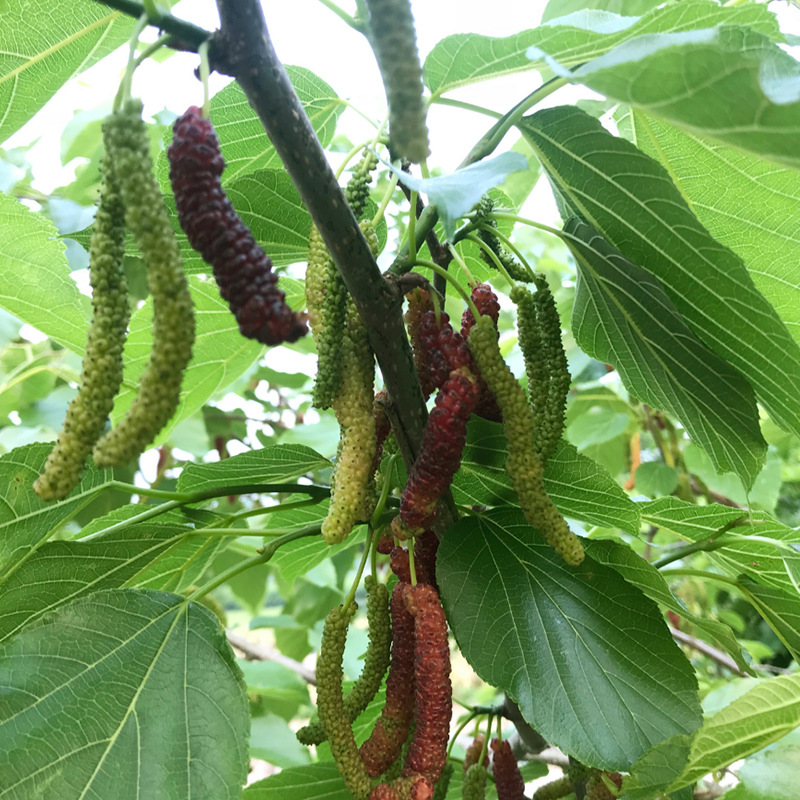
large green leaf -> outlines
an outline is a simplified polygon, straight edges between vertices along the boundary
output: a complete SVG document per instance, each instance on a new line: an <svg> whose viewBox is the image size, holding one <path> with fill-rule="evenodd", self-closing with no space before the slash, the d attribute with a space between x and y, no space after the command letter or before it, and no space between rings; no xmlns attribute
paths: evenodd
<svg viewBox="0 0 800 800"><path fill-rule="evenodd" d="M532 143L558 194L586 221L625 256L657 278L694 335L746 377L764 406L779 424L800 433L800 349L775 311L757 290L739 257L713 239L694 215L662 166L627 142L608 133L596 119L573 107L558 107L538 112L523 119L522 129Z"/></svg>
<svg viewBox="0 0 800 800"><path fill-rule="evenodd" d="M134 25L133 19L91 0L79 0L63 6L55 6L46 0L16 0L3 4L3 23L0 27L0 108L4 109L0 117L0 142L4 141L41 109L63 84L127 41Z"/></svg>
<svg viewBox="0 0 800 800"><path fill-rule="evenodd" d="M217 463L200 463L187 465L178 480L178 491L196 492L228 487L233 490L237 487L286 481L316 470L330 466L330 462L315 451L303 445L281 444L241 454Z"/></svg>
<svg viewBox="0 0 800 800"><path fill-rule="evenodd" d="M632 767L629 775L623 779L623 800L651 800L662 795L664 789L681 774L688 760L691 742L691 736L679 735L658 743L640 758Z"/></svg>
<svg viewBox="0 0 800 800"><path fill-rule="evenodd" d="M80 354L84 351L91 309L90 299L81 294L71 277L64 251L64 244L59 239L55 226L41 214L35 214L13 198L0 194L0 229L4 230L0 244L0 306L50 337L56 342Z"/></svg>
<svg viewBox="0 0 800 800"><path fill-rule="evenodd" d="M702 634L729 654L744 672L749 668L743 654L742 649L732 629L725 623L692 614L671 591L663 575L654 567L638 555L626 544L608 540L588 540L583 543L587 552L594 561L610 567L618 572L630 584L636 587L649 598L683 617Z"/></svg>
<svg viewBox="0 0 800 800"><path fill-rule="evenodd" d="M86 470L78 486L62 501L54 503L41 500L33 490L33 483L40 473L52 448L51 444L37 443L18 448L0 457L0 556L0 586L25 561L60 527L70 519L96 496L97 489L112 478L111 470L99 470L91 464Z"/></svg>
<svg viewBox="0 0 800 800"><path fill-rule="evenodd" d="M789 741L785 738L777 744L747 758L744 763L736 772L740 782L737 787L725 795L726 800L795 800L797 793L797 777L800 773L800 745L795 736L795 741Z"/></svg>
<svg viewBox="0 0 800 800"><path fill-rule="evenodd" d="M796 341L800 343L800 271L796 268L800 261L800 233L792 223L800 206L800 175L796 171L775 169L774 165L750 154L735 150L705 138L682 131L641 111L636 111L631 114L636 145L663 164L698 218L713 236L742 258L756 286L775 308Z"/></svg>
<svg viewBox="0 0 800 800"><path fill-rule="evenodd" d="M195 306L196 336L192 359L184 376L179 405L175 415L159 434L152 446L159 445L168 439L171 431L182 421L200 410L211 396L231 383L248 369L263 350L263 345L240 335L235 319L220 296L215 283L192 275L188 281ZM149 360L152 347L152 299L150 298L132 316L124 357L125 369L122 389L116 399L111 417L113 425L118 422L133 402L140 377Z"/></svg>
<svg viewBox="0 0 800 800"><path fill-rule="evenodd" d="M661 33L629 40L608 53L569 73L571 79L613 99L627 103L673 123L691 132L731 145L794 168L800 168L800 158L796 146L796 132L800 123L800 63L762 34L746 28L727 26L677 33Z"/></svg>
<svg viewBox="0 0 800 800"><path fill-rule="evenodd" d="M590 226L573 217L564 225L568 243L578 266L578 281L573 309L573 334L583 350L600 361L614 365L628 390L641 401L677 417L695 441L705 449L718 472L734 471L749 490L765 461L767 445L761 434L755 397L752 389L744 378L694 336L657 280L612 247Z"/></svg>
<svg viewBox="0 0 800 800"><path fill-rule="evenodd" d="M47 615L0 647L0 685L4 686L0 720L0 797L8 800L102 798L172 797L217 800L238 798L247 772L248 707L244 682L217 619L207 609L170 594L130 589L101 592L79 599Z"/></svg>
<svg viewBox="0 0 800 800"><path fill-rule="evenodd" d="M693 738L688 764L681 776L670 785L669 790L674 790L693 783L707 773L720 770L776 741L800 725L800 675L786 675L756 682L753 689L734 701L705 722Z"/></svg>
<svg viewBox="0 0 800 800"><path fill-rule="evenodd" d="M47 542L4 582L0 595L0 642L46 613L79 597L98 591L122 586L193 530L179 512L171 512L151 521L142 521L135 526L116 530L102 538L86 542L76 541ZM125 506L107 516L116 522L125 517L119 511L142 510L141 506Z"/></svg>
<svg viewBox="0 0 800 800"><path fill-rule="evenodd" d="M774 587L796 597L800 592L800 532L777 522L764 512L753 511L749 516L746 511L715 504L699 506L674 498L661 498L640 504L643 521L674 533L687 540L695 542L713 537L724 543L722 547L709 552L708 557L734 578L744 574L765 585Z"/></svg>
<svg viewBox="0 0 800 800"><path fill-rule="evenodd" d="M549 0L542 15L542 22L546 22L580 10L589 9L595 9L607 11L624 16L640 16L660 4L658 0Z"/></svg>
<svg viewBox="0 0 800 800"><path fill-rule="evenodd" d="M800 661L800 599L795 591L791 593L771 586L764 585L742 574L736 583L745 596L762 616L795 659Z"/></svg>
<svg viewBox="0 0 800 800"><path fill-rule="evenodd" d="M619 527L631 533L638 533L640 525L638 508L604 469L594 461L581 454L571 445L563 441L547 464L545 474L545 487L559 510L566 516L604 527ZM474 418L468 423L468 442L464 450L460 469L453 483L452 489L455 500L461 504L490 505L504 505L509 502L516 503L516 496L505 468L507 457L505 435L500 424Z"/></svg>
<svg viewBox="0 0 800 800"><path fill-rule="evenodd" d="M424 62L424 80L433 94L438 95L475 82L532 69L541 65L541 57L528 50L534 48L551 57L564 66L575 66L599 57L632 37L662 33L698 30L724 24L750 27L772 37L778 37L777 19L767 9L753 5L725 8L707 0L691 0L648 11L639 19L632 16L620 17L605 10L574 11L575 4L566 7L554 18L534 29L526 30L505 38L495 38L473 33L451 35L438 42Z"/></svg>
<svg viewBox="0 0 800 800"><path fill-rule="evenodd" d="M588 558L578 567L568 567L526 522L519 509L508 507L460 520L446 535L440 547L437 574L449 620L463 654L482 679L506 691L518 703L527 721L550 741L588 765L612 769L627 768L656 742L678 734L692 732L700 723L700 709L694 672L671 638L656 605L613 570Z"/></svg>
<svg viewBox="0 0 800 800"><path fill-rule="evenodd" d="M327 800L352 800L352 795L347 789L335 764L329 761L303 766L289 768L247 787L243 795L243 800L313 800L318 797Z"/></svg>

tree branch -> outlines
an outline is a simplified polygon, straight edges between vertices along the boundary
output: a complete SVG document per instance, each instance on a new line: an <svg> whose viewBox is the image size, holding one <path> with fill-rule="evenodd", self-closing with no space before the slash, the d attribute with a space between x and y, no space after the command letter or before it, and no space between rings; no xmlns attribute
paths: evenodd
<svg viewBox="0 0 800 800"><path fill-rule="evenodd" d="M307 683L316 686L316 678L313 670L299 662L284 655L277 650L267 645L254 643L242 636L231 631L226 631L227 639L231 645L244 654L245 658L250 661L272 661L287 667L296 673Z"/></svg>
<svg viewBox="0 0 800 800"><path fill-rule="evenodd" d="M198 26L165 13L157 18L150 18L150 24L156 26L161 30L174 36L177 41L170 43L170 48L196 51L198 47L210 37L210 32ZM101 4L120 11L125 14L138 19L146 13L144 5L136 0L98 0Z"/></svg>
<svg viewBox="0 0 800 800"><path fill-rule="evenodd" d="M731 657L704 641L683 632L673 627L669 627L670 634L678 642L704 655L716 663L731 671L736 675L746 677L748 674L742 671Z"/></svg>
<svg viewBox="0 0 800 800"><path fill-rule="evenodd" d="M396 414L392 422L405 463L410 468L416 456L427 414L402 321L400 293L381 274L346 200L308 118L272 46L259 0L217 0L222 29L214 36L212 59L214 68L236 79L258 116L319 231L364 321Z"/></svg>

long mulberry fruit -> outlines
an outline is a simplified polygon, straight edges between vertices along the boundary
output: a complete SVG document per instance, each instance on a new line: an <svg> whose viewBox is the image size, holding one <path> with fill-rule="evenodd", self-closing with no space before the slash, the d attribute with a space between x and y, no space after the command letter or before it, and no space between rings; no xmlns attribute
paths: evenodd
<svg viewBox="0 0 800 800"><path fill-rule="evenodd" d="M354 737L350 721L344 709L342 690L342 661L349 622L356 608L352 604L347 610L337 607L331 610L326 618L316 670L317 684L317 700L320 723L327 734L335 763L348 789L357 800L365 800L370 793L371 783L362 763Z"/></svg>
<svg viewBox="0 0 800 800"><path fill-rule="evenodd" d="M490 318L481 316L470 332L469 344L480 371L497 400L502 412L508 452L506 467L519 500L521 508L528 522L542 533L550 544L568 564L577 565L584 559L584 550L579 538L572 532L546 492L543 481L544 468L535 446L535 423L532 410L522 388L504 361L499 349L497 332Z"/></svg>
<svg viewBox="0 0 800 800"><path fill-rule="evenodd" d="M424 399L427 400L437 387L437 382L432 372L427 353L427 347L420 337L420 326L423 316L434 311L432 301L428 292L418 287L406 295L408 302L408 308L404 317L406 324L417 374L421 386Z"/></svg>
<svg viewBox="0 0 800 800"><path fill-rule="evenodd" d="M565 776L541 786L536 790L533 796L533 800L558 800L573 793L573 782L570 777Z"/></svg>
<svg viewBox="0 0 800 800"><path fill-rule="evenodd" d="M220 178L226 165L212 123L202 117L200 108L192 106L173 123L174 138L167 151L170 164L170 179L175 197L179 221L192 247L211 265L222 297L227 301L243 335L268 345L295 341L308 331L302 315L293 313L285 301L285 293L278 288L271 261L239 217L221 186Z"/></svg>
<svg viewBox="0 0 800 800"><path fill-rule="evenodd" d="M409 0L367 0L370 16L370 41L376 56L386 92L389 109L389 127L390 145L399 157L417 163L426 159L430 153L425 116L425 104L423 94L422 70L417 49L415 27Z"/></svg>
<svg viewBox="0 0 800 800"><path fill-rule="evenodd" d="M492 750L493 773L499 800L525 800L524 790L525 786L519 767L508 740L501 741L496 738L491 741L490 746Z"/></svg>
<svg viewBox="0 0 800 800"><path fill-rule="evenodd" d="M367 613L369 636L369 644L361 673L350 691L343 699L344 712L351 724L373 699L379 688L389 663L391 639L391 630L389 610L389 594L385 585L377 582L373 576L368 576L365 581L367 596ZM321 723L313 722L299 730L296 735L300 742L307 745L317 745L326 740L327 735Z"/></svg>
<svg viewBox="0 0 800 800"><path fill-rule="evenodd" d="M415 628L416 725L403 774L423 775L433 784L440 778L447 759L447 748L452 710L452 688L450 678L451 665L445 614L436 590L430 585L418 585L404 595L407 610L414 617Z"/></svg>
<svg viewBox="0 0 800 800"><path fill-rule="evenodd" d="M478 386L475 378L467 368L461 368L451 373L436 398L435 406L427 420L420 449L401 497L400 515L392 524L392 531L403 539L415 535L431 525L436 515L436 508L438 501L450 485L460 465L462 452L466 441L466 425L478 397Z"/></svg>
<svg viewBox="0 0 800 800"><path fill-rule="evenodd" d="M90 281L92 288L93 317L89 330L78 392L68 408L62 432L48 458L42 474L33 485L36 493L45 500L63 499L78 483L85 461L101 434L122 381L123 371L123 350L130 313L127 286L123 265L125 238L125 215L118 180L107 146L101 167L103 178L99 204L92 231L90 246ZM104 130L104 139L108 136L108 126Z"/></svg>
<svg viewBox="0 0 800 800"><path fill-rule="evenodd" d="M411 589L407 583L398 582L393 591L391 601L392 637L390 664L386 685L386 700L380 717L368 740L360 748L362 759L369 775L375 777L382 775L396 760L408 736L414 714L415 692L415 649L414 620L405 607L404 594Z"/></svg>
<svg viewBox="0 0 800 800"><path fill-rule="evenodd" d="M178 246L159 185L154 175L146 126L141 118L142 102L131 100L126 103L120 112L114 114L106 121L108 153L118 179L127 222L139 246L146 265L148 288L153 299L153 345L149 361L142 375L135 400L119 424L97 442L94 451L95 460L101 467L123 464L140 455L174 414L178 405L183 374L191 357L195 333L194 310Z"/></svg>

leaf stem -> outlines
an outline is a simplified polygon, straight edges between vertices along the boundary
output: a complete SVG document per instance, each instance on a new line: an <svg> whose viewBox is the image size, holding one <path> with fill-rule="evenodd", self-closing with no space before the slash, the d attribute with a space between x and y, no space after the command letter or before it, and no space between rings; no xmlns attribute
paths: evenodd
<svg viewBox="0 0 800 800"><path fill-rule="evenodd" d="M496 119L501 119L503 114L479 105L444 97L438 96L432 96L429 101L429 104L435 104L453 107L468 111L470 111L492 117Z"/></svg>
<svg viewBox="0 0 800 800"><path fill-rule="evenodd" d="M705 579L712 580L726 584L739 589L741 588L736 580L721 574L708 571L680 568L663 570L661 574L665 576L682 576L697 577Z"/></svg>
<svg viewBox="0 0 800 800"><path fill-rule="evenodd" d="M365 33L365 27L363 23L346 12L331 0L319 0L319 2L331 11L353 29L363 34Z"/></svg>
<svg viewBox="0 0 800 800"><path fill-rule="evenodd" d="M297 539L320 534L321 530L320 524L287 533L271 542L263 548L259 554L229 568L198 589L185 599L188 603L205 595L237 575L255 566L266 563L270 560L281 546Z"/></svg>
<svg viewBox="0 0 800 800"><path fill-rule="evenodd" d="M496 219L510 220L536 228L556 236L565 241L569 238L564 232L541 223L519 215L514 213L498 211L493 211L491 216ZM494 229L493 232L497 233Z"/></svg>
<svg viewBox="0 0 800 800"><path fill-rule="evenodd" d="M360 584L364 569L372 549L370 537L368 535L365 545L361 560L356 575L349 591L342 605L343 610L347 610L354 601L357 590Z"/></svg>
<svg viewBox="0 0 800 800"><path fill-rule="evenodd" d="M652 566L659 569L669 564L682 559L696 552L707 552L715 550L730 544L730 540L723 536L733 528L747 523L747 516L741 516L725 524L718 532L707 538L678 547L672 552L653 562Z"/></svg>

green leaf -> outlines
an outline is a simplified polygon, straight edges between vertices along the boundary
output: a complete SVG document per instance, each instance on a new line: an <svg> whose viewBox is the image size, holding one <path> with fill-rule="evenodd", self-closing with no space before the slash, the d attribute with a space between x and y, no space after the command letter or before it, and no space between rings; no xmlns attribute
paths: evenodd
<svg viewBox="0 0 800 800"><path fill-rule="evenodd" d="M188 281L195 306L196 336L192 359L185 373L177 412L159 434L152 446L157 446L168 440L171 432L180 422L198 412L212 395L225 388L248 369L264 349L262 344L241 336L235 319L222 299L214 282L193 275ZM152 298L148 298L144 305L133 314L124 356L125 368L122 388L116 399L111 419L114 425L122 418L134 399L140 376L149 360L152 347Z"/></svg>
<svg viewBox="0 0 800 800"><path fill-rule="evenodd" d="M136 577L138 573L194 530L187 525L184 517L179 512L170 512L150 521L142 521L133 526L113 531L108 535L92 541L58 541L45 543L4 582L0 596L0 642L50 611L75 599L97 591L121 587ZM141 506L125 506L100 519L101 524L111 524L142 510ZM91 531L87 526L83 532L87 536Z"/></svg>
<svg viewBox="0 0 800 800"><path fill-rule="evenodd" d="M43 215L34 213L11 197L0 195L0 227L4 232L0 245L0 306L42 332L58 343L81 355L84 351L91 312L90 300L80 292L70 276L70 269L64 254L65 246L59 239L55 226Z"/></svg>
<svg viewBox="0 0 800 800"><path fill-rule="evenodd" d="M797 794L797 777L800 772L800 744L783 741L748 758L737 772L740 783L732 792L725 793L726 800L794 800Z"/></svg>
<svg viewBox="0 0 800 800"><path fill-rule="evenodd" d="M623 778L623 800L650 800L661 795L668 785L680 775L688 760L690 749L691 737L686 735L678 735L658 743L641 757L632 767L629 775Z"/></svg>
<svg viewBox="0 0 800 800"><path fill-rule="evenodd" d="M585 352L603 362L614 365L627 389L641 401L678 417L693 439L703 447L719 472L734 471L749 490L765 461L767 445L761 434L756 403L752 388L742 376L702 343L690 330L658 281L603 240L594 229L573 216L564 226L567 241L578 266L578 281L573 312L573 331L577 342Z"/></svg>
<svg viewBox="0 0 800 800"><path fill-rule="evenodd" d="M471 210L489 190L503 183L509 174L528 170L528 159L520 153L509 151L470 165L453 173L429 178L418 178L391 167L402 183L411 189L426 194L431 204L436 206L439 213L439 217L447 237L452 238L457 220Z"/></svg>
<svg viewBox="0 0 800 800"><path fill-rule="evenodd" d="M693 670L673 641L655 604L611 570L588 557L580 567L569 568L525 521L519 509L508 507L458 521L447 533L440 547L437 575L450 622L462 652L481 678L507 692L518 704L527 721L548 740L586 764L607 769L625 769L654 744L676 734L693 732L702 719Z"/></svg>
<svg viewBox="0 0 800 800"><path fill-rule="evenodd" d="M598 9L624 16L640 16L660 4L658 0L550 0L547 5L542 15L542 22L546 22L583 9Z"/></svg>
<svg viewBox="0 0 800 800"><path fill-rule="evenodd" d="M639 465L635 472L635 486L638 492L652 498L671 495L678 485L678 473L676 469L662 462L646 462Z"/></svg>
<svg viewBox="0 0 800 800"><path fill-rule="evenodd" d="M286 721L277 715L269 713L251 718L250 743L250 752L251 758L259 758L277 766L283 768L291 767L309 763L311 759L308 749L299 743Z"/></svg>
<svg viewBox="0 0 800 800"><path fill-rule="evenodd" d="M578 213L626 257L658 279L685 322L699 339L747 378L761 402L780 425L800 433L800 350L773 308L755 288L741 260L733 252L716 242L696 219L663 167L627 142L608 133L597 120L572 107L556 107L524 118L521 127L535 148L558 194L567 199Z"/></svg>
<svg viewBox="0 0 800 800"><path fill-rule="evenodd" d="M702 635L731 656L743 672L750 668L743 655L742 648L733 631L727 624L693 614L683 604L671 591L663 575L653 566L638 555L626 544L608 540L584 540L584 547L593 560L614 569L631 585L636 587L647 597L681 616L693 625Z"/></svg>
<svg viewBox="0 0 800 800"><path fill-rule="evenodd" d="M736 578L743 573L762 584L782 590L791 596L796 596L800 590L800 532L777 522L764 512L752 511L748 517L748 511L715 504L699 506L673 498L663 498L640 504L643 522L668 530L693 543L717 536L725 542L724 546L708 552L708 557L729 575Z"/></svg>
<svg viewBox="0 0 800 800"><path fill-rule="evenodd" d="M206 609L172 594L129 589L100 592L77 600L47 615L0 647L0 683L4 688L4 701L0 713L0 738L5 743L0 758L0 782L9 800L47 799L173 797L217 800L238 798L247 772L248 714L244 682L217 619Z"/></svg>
<svg viewBox="0 0 800 800"><path fill-rule="evenodd" d="M692 742L689 762L680 777L671 784L670 791L689 785L709 772L715 772L759 750L795 729L800 723L800 675L785 675L755 682L754 688L706 721L697 732Z"/></svg>
<svg viewBox="0 0 800 800"><path fill-rule="evenodd" d="M742 258L757 288L775 308L795 340L800 343L800 279L797 268L800 258L800 233L786 221L792 219L800 202L800 175L796 171L775 169L774 165L750 154L737 151L705 138L682 131L640 111L631 114L637 146L662 163L698 218L714 238L730 248Z"/></svg>
<svg viewBox="0 0 800 800"><path fill-rule="evenodd" d="M80 0L63 7L55 7L45 0L16 0L3 5L3 24L0 30L0 105L3 111L0 121L0 142L4 141L41 109L63 84L89 67L127 41L134 26L134 20L95 2Z"/></svg>
<svg viewBox="0 0 800 800"><path fill-rule="evenodd" d="M742 574L737 581L737 586L741 589L745 596L761 615L796 660L800 660L800 600L796 591L791 593L771 586L764 585Z"/></svg>
<svg viewBox="0 0 800 800"><path fill-rule="evenodd" d="M604 469L590 459L578 453L572 445L562 441L555 453L548 462L545 471L545 487L556 505L565 516L603 527L619 527L631 533L638 533L640 525L638 508ZM516 496L505 468L507 452L502 425L475 418L468 423L468 442L464 450L460 469L452 485L453 494L457 503L465 505L504 505L509 502L516 504Z"/></svg>
<svg viewBox="0 0 800 800"><path fill-rule="evenodd" d="M236 178L258 170L282 168L281 162L261 123L238 84L233 82L212 97L210 105L210 117L214 122L226 163L223 182L226 186L232 183ZM288 65L286 71L311 122L324 148L333 140L338 117L346 107L335 91L323 80L310 70L303 67Z"/></svg>
<svg viewBox="0 0 800 800"><path fill-rule="evenodd" d="M284 769L279 774L271 776L247 787L243 794L243 800L311 800L315 798L325 798L325 800L352 800L352 795L347 789L335 764L331 761Z"/></svg>
<svg viewBox="0 0 800 800"><path fill-rule="evenodd" d="M248 692L259 697L261 706L270 712L276 714L288 722L297 714L299 707L310 703L308 689L306 683L296 672L284 665L270 661L249 662L244 660L239 660L239 665L243 673ZM296 742L294 735L290 737Z"/></svg>
<svg viewBox="0 0 800 800"><path fill-rule="evenodd" d="M234 490L238 487L281 482L330 466L330 462L315 451L302 445L282 444L240 454L216 463L197 463L187 465L179 477L177 488L179 492L202 492L228 487Z"/></svg>
<svg viewBox="0 0 800 800"><path fill-rule="evenodd" d="M767 9L751 5L725 8L707 0L694 0L651 10L638 19L634 16L621 17L609 12L617 9L577 11L575 3L564 3L557 1L558 19L549 19L537 28L523 31L505 38L495 38L473 33L451 35L438 42L424 62L424 81L435 96L475 82L530 70L541 66L541 53L546 54L565 67L582 64L604 54L631 38L649 34L697 30L721 24L738 25L754 29L774 38L779 36L777 20Z"/></svg>
<svg viewBox="0 0 800 800"><path fill-rule="evenodd" d="M749 29L727 26L679 33L654 34L629 40L608 53L569 73L571 79L613 99L629 104L670 122L690 132L713 139L797 169L800 165L796 144L796 131L800 122L800 64L763 34Z"/></svg>
<svg viewBox="0 0 800 800"><path fill-rule="evenodd" d="M79 484L65 500L56 503L42 501L33 490L33 483L40 473L52 448L51 443L37 443L15 449L0 458L0 558L0 585L51 536L58 529L95 498L97 489L112 478L111 470L99 470L91 464L85 471Z"/></svg>

